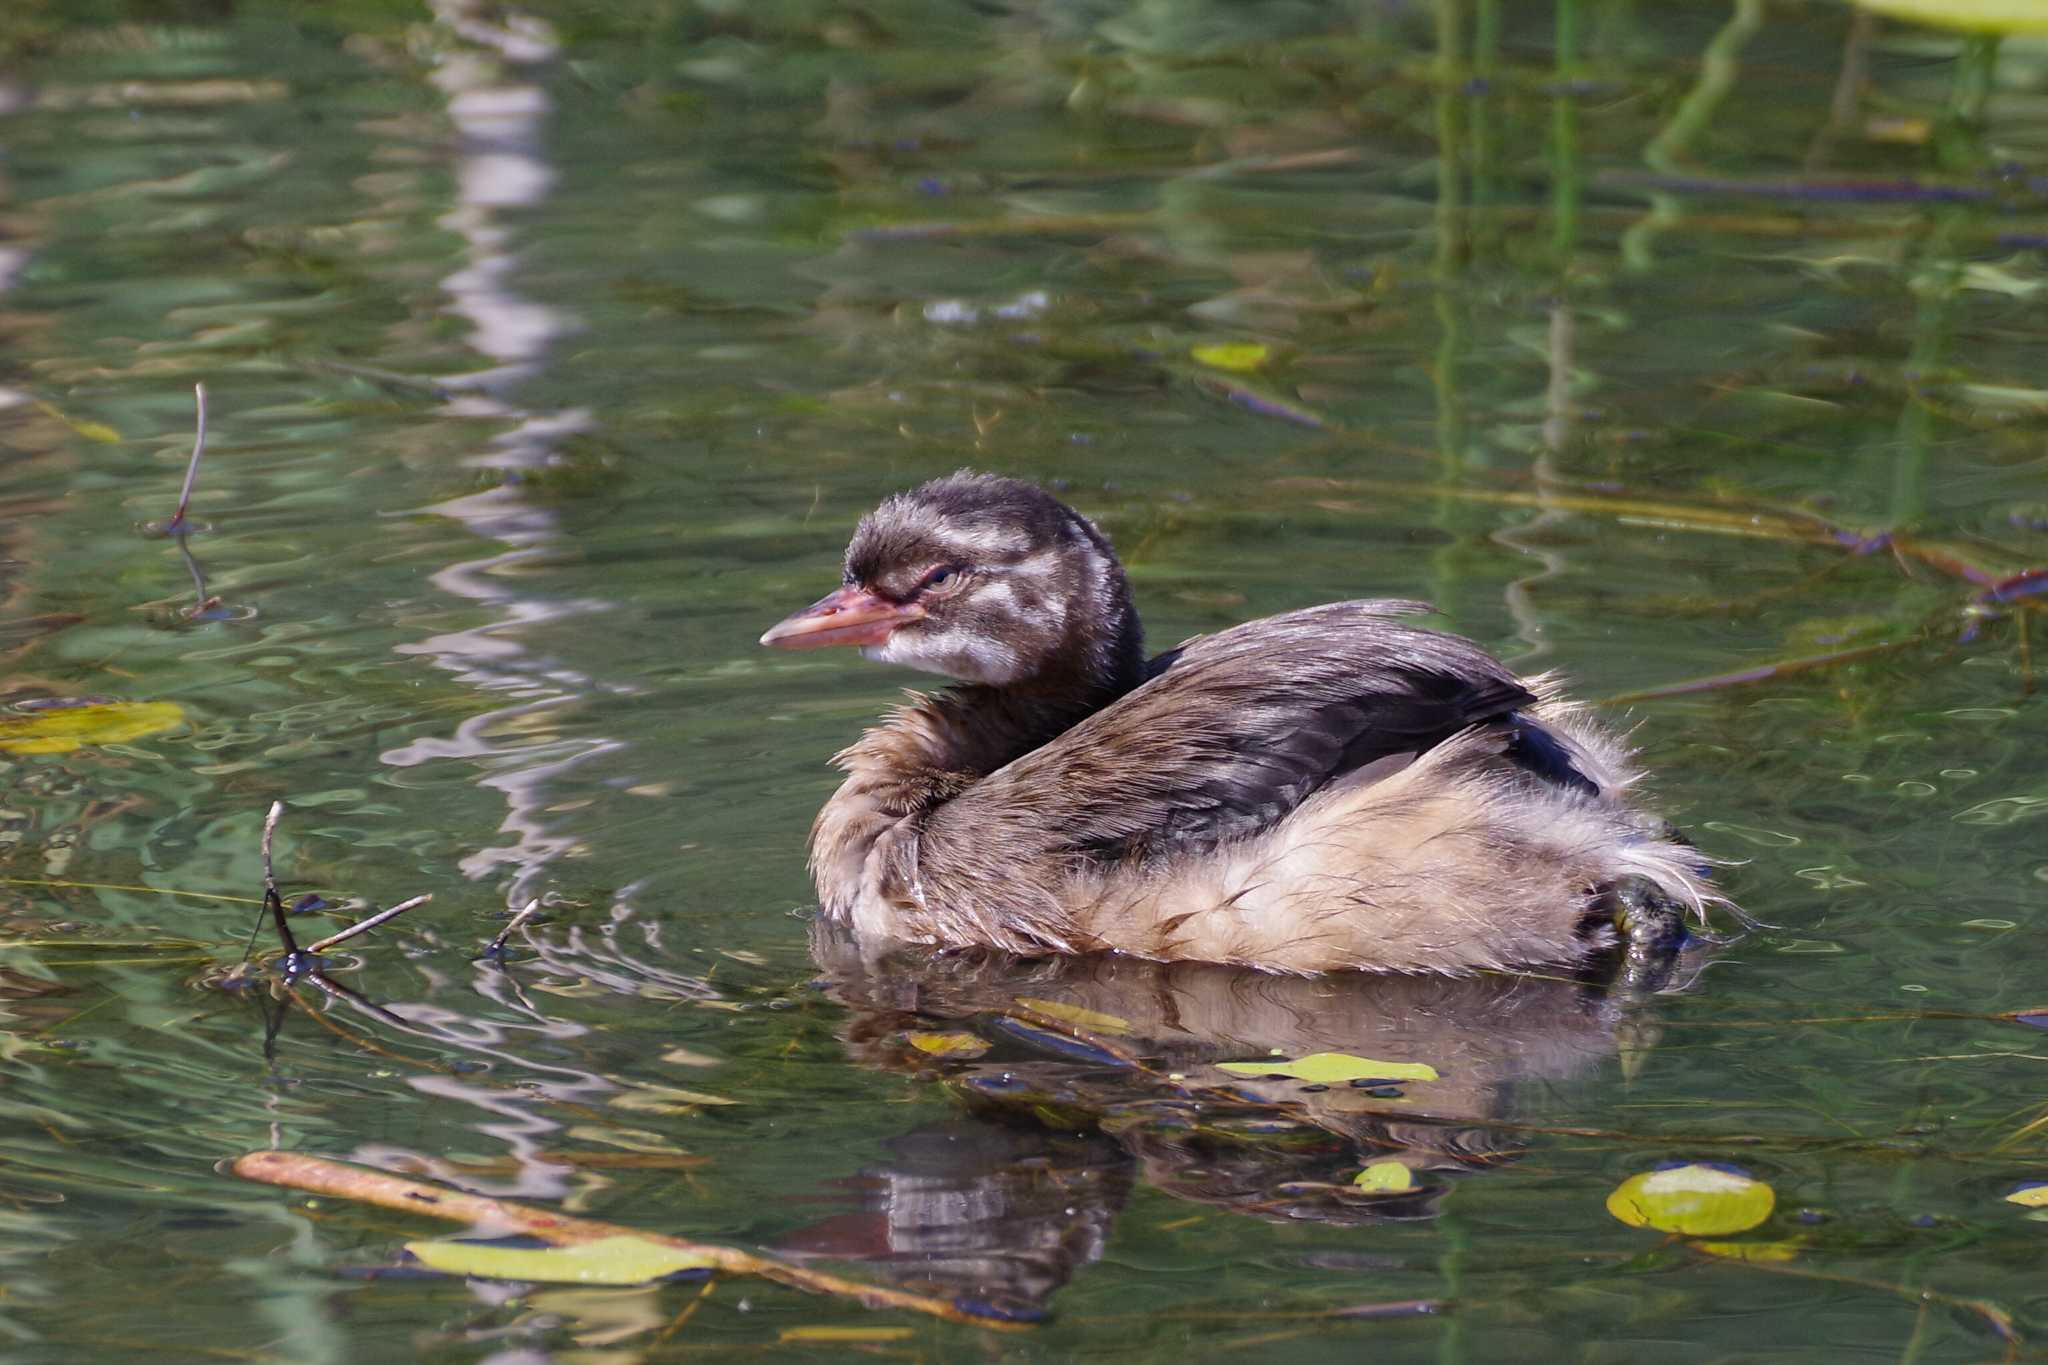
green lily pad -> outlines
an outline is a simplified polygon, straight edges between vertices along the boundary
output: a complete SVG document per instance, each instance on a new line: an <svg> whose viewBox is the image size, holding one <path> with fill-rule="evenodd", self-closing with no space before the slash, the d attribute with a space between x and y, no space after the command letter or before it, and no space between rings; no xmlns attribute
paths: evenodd
<svg viewBox="0 0 2048 1365"><path fill-rule="evenodd" d="M713 1263L700 1254L676 1249L641 1237L615 1236L564 1247L516 1248L458 1240L419 1241L406 1244L406 1250L428 1268L447 1273L487 1278L594 1285L638 1285L685 1270L712 1268Z"/></svg>
<svg viewBox="0 0 2048 1365"><path fill-rule="evenodd" d="M1232 343L1194 346L1189 353L1197 362L1215 368L1238 372L1249 372L1261 368L1270 358L1270 349L1265 345L1253 343Z"/></svg>
<svg viewBox="0 0 2048 1365"><path fill-rule="evenodd" d="M906 1036L911 1046L924 1053L942 1057L975 1057L987 1052L990 1046L988 1042L974 1034L963 1032L912 1032Z"/></svg>
<svg viewBox="0 0 2048 1365"><path fill-rule="evenodd" d="M2048 1182L2034 1182L2020 1186L2005 1196L2005 1200L2027 1208L2048 1209Z"/></svg>
<svg viewBox="0 0 2048 1365"><path fill-rule="evenodd" d="M1625 1181L1610 1194L1605 1204L1612 1216L1629 1225L1694 1236L1722 1236L1744 1231L1766 1221L1775 1204L1775 1195L1770 1186L1738 1172L1716 1166L1691 1164L1638 1174Z"/></svg>
<svg viewBox="0 0 2048 1365"><path fill-rule="evenodd" d="M1277 1076L1324 1084L1339 1084L1361 1079L1382 1079L1392 1081L1433 1081L1441 1078L1436 1070L1425 1063L1376 1060L1347 1054L1326 1052L1313 1054L1289 1061L1279 1059L1218 1063L1218 1069L1237 1075L1254 1077Z"/></svg>
<svg viewBox="0 0 2048 1365"><path fill-rule="evenodd" d="M1355 1177L1353 1183L1358 1189L1375 1193L1393 1193L1414 1190L1416 1183L1412 1171L1404 1163L1389 1160L1371 1163Z"/></svg>
<svg viewBox="0 0 2048 1365"><path fill-rule="evenodd" d="M1991 34L2048 34L2048 7L2039 0L1853 0L1863 8L1884 15L1954 30Z"/></svg>
<svg viewBox="0 0 2048 1365"><path fill-rule="evenodd" d="M22 754L50 754L70 752L82 746L124 742L175 728L185 720L182 708L170 702L100 702L74 705L64 704L24 714L0 716L0 751Z"/></svg>

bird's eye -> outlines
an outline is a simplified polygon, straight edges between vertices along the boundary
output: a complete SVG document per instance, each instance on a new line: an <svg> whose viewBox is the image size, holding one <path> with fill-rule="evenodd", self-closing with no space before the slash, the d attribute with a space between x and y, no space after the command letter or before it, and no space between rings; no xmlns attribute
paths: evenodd
<svg viewBox="0 0 2048 1365"><path fill-rule="evenodd" d="M919 585L921 591L936 588L956 579L964 572L963 566L951 564L936 567L928 571Z"/></svg>

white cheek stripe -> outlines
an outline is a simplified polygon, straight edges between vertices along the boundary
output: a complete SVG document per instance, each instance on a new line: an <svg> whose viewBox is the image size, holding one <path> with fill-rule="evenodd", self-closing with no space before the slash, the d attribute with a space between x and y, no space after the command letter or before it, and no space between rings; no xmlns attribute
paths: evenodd
<svg viewBox="0 0 2048 1365"><path fill-rule="evenodd" d="M962 681L1002 685L1018 680L1020 662L1013 650L997 642L952 630L939 633L921 632L914 635L895 634L882 645L864 647L861 652L868 660L912 668Z"/></svg>
<svg viewBox="0 0 2048 1365"><path fill-rule="evenodd" d="M1003 571L1006 575L1025 580L1042 580L1052 576L1058 571L1060 555L1057 550L1043 550L1004 567Z"/></svg>
<svg viewBox="0 0 2048 1365"><path fill-rule="evenodd" d="M1000 527L977 527L973 528L947 528L941 541L950 548L957 547L965 558L983 556L1009 556L1023 553L1029 547L1028 542L1019 533Z"/></svg>
<svg viewBox="0 0 2048 1365"><path fill-rule="evenodd" d="M986 583L973 593L974 600L978 603L999 603L1014 612L1020 605L1014 588L1009 584L1000 580L995 580Z"/></svg>

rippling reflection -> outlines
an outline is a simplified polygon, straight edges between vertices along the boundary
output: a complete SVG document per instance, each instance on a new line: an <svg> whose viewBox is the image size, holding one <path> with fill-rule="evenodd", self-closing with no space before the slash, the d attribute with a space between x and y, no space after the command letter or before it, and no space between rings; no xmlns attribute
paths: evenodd
<svg viewBox="0 0 2048 1365"><path fill-rule="evenodd" d="M509 810L499 828L506 842L473 851L459 861L464 876L480 880L504 869L513 880L507 899L515 907L538 894L545 869L578 846L544 815L547 784L581 763L619 747L605 736L564 736L556 711L594 686L587 674L529 650L520 635L553 620L607 609L597 598L548 599L520 581L520 569L547 556L560 537L554 515L529 503L517 487L523 472L547 468L562 442L592 425L586 411L529 412L513 404L511 392L543 371L559 339L575 330L575 321L559 310L521 296L514 287L521 262L503 214L539 205L556 183L541 140L552 105L543 87L520 74L559 54L546 25L518 13L497 14L467 0L441 0L432 10L455 44L433 75L458 136L455 160L456 205L439 220L464 243L463 265L442 281L450 311L472 323L467 344L493 364L484 370L441 380L450 416L506 423L488 450L465 459L473 467L504 472L505 485L437 503L429 509L505 549L435 571L433 585L454 598L489 608L486 624L396 646L398 654L425 656L469 685L523 699L465 721L452 736L423 738L384 752L382 762L401 769L452 758L483 770L477 784L502 793Z"/></svg>
<svg viewBox="0 0 2048 1365"><path fill-rule="evenodd" d="M1080 1265L1097 1258L1135 1179L1184 1200L1272 1219L1357 1223L1430 1217L1452 1181L1514 1159L1528 1143L1513 1121L1518 1088L1584 1078L1646 1033L1641 1004L1593 983L1530 976L1436 977L1348 974L1304 979L1196 963L1154 963L1116 956L1028 960L990 952L941 952L902 946L866 950L821 921L812 936L824 991L851 1012L841 1036L857 1061L945 1082L975 1116L904 1133L852 1186L860 1211L825 1220L788 1240L789 1249L870 1260L893 1275L1013 1307L1041 1303ZM1314 1083L1279 1075L1240 1075L1219 1065L1326 1053L1433 1066L1439 1080ZM1408 1169L1411 1189L1368 1193L1352 1182L1364 1165L1393 1161Z"/></svg>

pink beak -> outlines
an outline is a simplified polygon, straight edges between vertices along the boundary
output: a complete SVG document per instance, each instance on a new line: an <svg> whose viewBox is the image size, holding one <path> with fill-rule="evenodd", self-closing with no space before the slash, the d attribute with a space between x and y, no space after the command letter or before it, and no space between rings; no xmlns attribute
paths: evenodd
<svg viewBox="0 0 2048 1365"><path fill-rule="evenodd" d="M896 627L924 617L924 609L914 603L895 603L859 587L845 586L779 622L759 638L762 645L793 650L842 645L866 646L884 643Z"/></svg>

